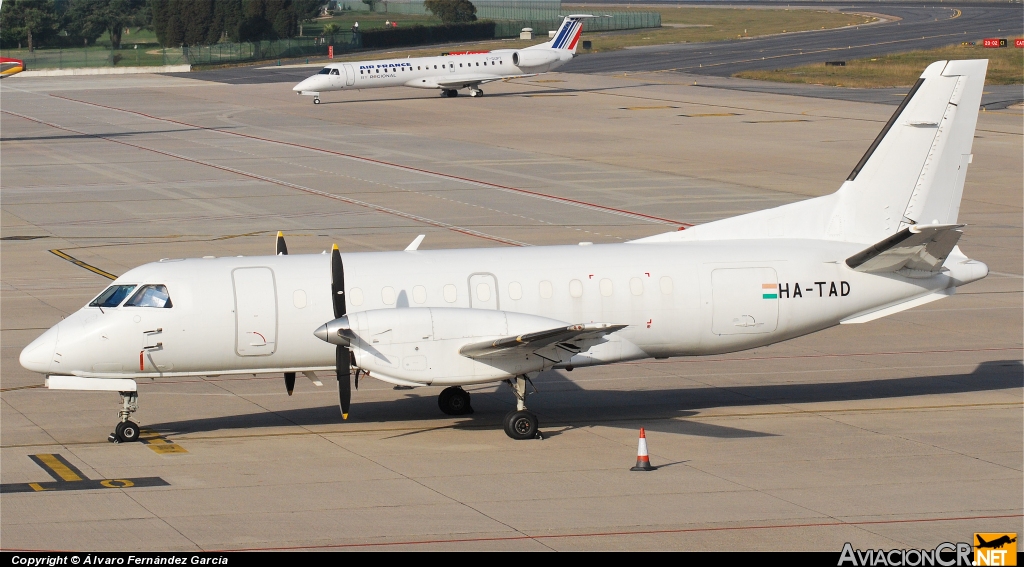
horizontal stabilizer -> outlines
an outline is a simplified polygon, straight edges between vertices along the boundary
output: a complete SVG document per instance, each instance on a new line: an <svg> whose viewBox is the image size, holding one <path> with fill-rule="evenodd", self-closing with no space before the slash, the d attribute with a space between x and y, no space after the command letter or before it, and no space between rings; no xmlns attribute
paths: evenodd
<svg viewBox="0 0 1024 567"><path fill-rule="evenodd" d="M459 352L463 356L474 359L481 359L503 357L512 354L523 354L536 351L548 346L563 343L572 343L595 339L619 330L628 326L597 323L567 326L484 342L471 344L462 347ZM577 345L568 344L567 349L572 350L580 350Z"/></svg>
<svg viewBox="0 0 1024 567"><path fill-rule="evenodd" d="M918 271L937 272L956 245L962 233L963 224L946 224L944 225L913 225L852 256L845 261L848 266L857 271L873 273L881 273L894 272L905 268Z"/></svg>

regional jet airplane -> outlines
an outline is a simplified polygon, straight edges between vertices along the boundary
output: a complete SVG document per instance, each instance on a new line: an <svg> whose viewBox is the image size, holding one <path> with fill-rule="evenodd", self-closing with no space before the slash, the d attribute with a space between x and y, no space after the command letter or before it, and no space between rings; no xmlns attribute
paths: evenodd
<svg viewBox="0 0 1024 567"><path fill-rule="evenodd" d="M349 416L353 374L404 387L443 386L438 401L443 413L458 415L473 411L464 385L508 382L517 407L503 418L504 431L515 440L538 435L538 418L526 408L528 385L540 372L646 359L727 353L764 346L839 325L864 323L950 296L958 287L986 277L987 265L967 257L957 246L963 227L958 217L988 61L939 61L929 65L840 188L832 194L625 243L418 251L419 238L404 251L289 255L282 239L274 256L160 260L128 271L90 302L30 343L19 356L23 367L44 374L50 389L117 391L123 398L114 439L137 440L139 428L128 418L138 409L136 379L231 374L283 374L289 393L299 372L316 381L316 373L332 371L337 375L342 418Z"/></svg>
<svg viewBox="0 0 1024 567"><path fill-rule="evenodd" d="M456 97L459 89L468 89L471 97L484 95L479 85L499 80L535 75L553 70L574 58L584 19L594 17L590 15L570 15L565 17L551 41L518 50L503 49L486 52L469 52L436 57L397 59L332 64L293 87L297 93L314 97L313 103L320 104L320 92L384 87L403 86L428 89L439 89L443 97Z"/></svg>

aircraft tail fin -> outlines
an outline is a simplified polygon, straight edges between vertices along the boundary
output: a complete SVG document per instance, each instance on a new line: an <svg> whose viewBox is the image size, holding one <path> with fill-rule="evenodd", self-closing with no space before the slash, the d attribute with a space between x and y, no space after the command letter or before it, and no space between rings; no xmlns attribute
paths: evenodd
<svg viewBox="0 0 1024 567"><path fill-rule="evenodd" d="M957 222L967 167L972 158L971 151L988 60L963 60L959 61L939 61L929 65L850 174L838 193L835 214L847 221L856 240L870 241L893 234L916 224L953 224Z"/></svg>
<svg viewBox="0 0 1024 567"><path fill-rule="evenodd" d="M593 15L576 14L566 16L551 41L537 46L552 49L563 49L575 53L580 38L582 33L583 20L587 18L593 18Z"/></svg>
<svg viewBox="0 0 1024 567"><path fill-rule="evenodd" d="M824 196L643 239L638 242L657 242L702 239L803 238L869 243L879 242L914 225L948 225L957 223L967 168L973 157L971 151L988 61L984 60L936 61L928 66L837 192Z"/></svg>

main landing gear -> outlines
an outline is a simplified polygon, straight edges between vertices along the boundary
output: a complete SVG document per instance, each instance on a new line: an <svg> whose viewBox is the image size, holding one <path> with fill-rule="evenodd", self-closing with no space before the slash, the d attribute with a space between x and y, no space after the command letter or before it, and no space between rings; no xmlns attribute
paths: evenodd
<svg viewBox="0 0 1024 567"><path fill-rule="evenodd" d="M458 96L458 91L455 89L442 89L440 95L442 97L454 98Z"/></svg>
<svg viewBox="0 0 1024 567"><path fill-rule="evenodd" d="M526 376L521 375L512 380L508 381L517 399L517 410L507 413L503 420L503 426L506 434L512 439L519 440L538 438L543 438L538 428L539 424L536 415L526 409L525 400L528 380Z"/></svg>
<svg viewBox="0 0 1024 567"><path fill-rule="evenodd" d="M448 415L468 415L474 412L470 404L470 394L458 386L452 386L444 389L438 397L438 403L441 411Z"/></svg>
<svg viewBox="0 0 1024 567"><path fill-rule="evenodd" d="M130 415L138 410L138 397L137 392L120 392L122 404L122 408L118 413L120 421L116 426L114 432L109 435L108 441L115 443L138 441L140 434L140 429L137 424L129 420Z"/></svg>

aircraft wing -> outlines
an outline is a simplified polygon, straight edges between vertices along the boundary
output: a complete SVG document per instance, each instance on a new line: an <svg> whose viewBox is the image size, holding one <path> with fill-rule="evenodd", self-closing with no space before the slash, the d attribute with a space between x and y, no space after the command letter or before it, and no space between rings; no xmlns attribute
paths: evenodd
<svg viewBox="0 0 1024 567"><path fill-rule="evenodd" d="M474 75L444 76L435 77L434 80L437 86L443 88L463 88L467 86L483 84L500 80L528 77L537 75L535 74L529 74L506 76L501 76L490 74L476 74Z"/></svg>
<svg viewBox="0 0 1024 567"><path fill-rule="evenodd" d="M608 334L615 332L627 326L619 324L591 323L589 324L579 324L556 328L483 342L470 344L462 347L459 352L463 356L474 359L488 359L503 358L534 353L545 358L560 360L561 356L550 356L555 353L544 353L545 350L560 348L569 353L574 354L583 350L579 343L597 340Z"/></svg>
<svg viewBox="0 0 1024 567"><path fill-rule="evenodd" d="M943 225L913 225L878 243L848 258L845 264L857 271L875 273L893 272L905 268L929 272L938 272L962 234L962 224L945 224Z"/></svg>

